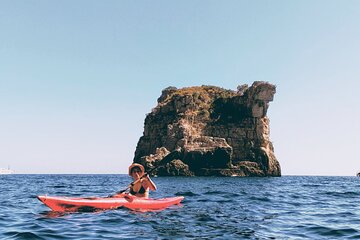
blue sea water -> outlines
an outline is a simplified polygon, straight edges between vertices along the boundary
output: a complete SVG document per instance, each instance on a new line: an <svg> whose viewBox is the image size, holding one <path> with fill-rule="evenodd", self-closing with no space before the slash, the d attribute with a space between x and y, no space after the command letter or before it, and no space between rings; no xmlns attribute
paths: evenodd
<svg viewBox="0 0 360 240"><path fill-rule="evenodd" d="M178 195L186 196L182 204L161 211L147 212L137 212L122 208L105 211L61 214L51 211L35 197L44 194L60 196L104 196L126 187L131 180L127 175L0 175L0 192L1 200L0 223L0 239L133 239L143 237L151 239L343 239L360 239L360 177L330 177L286 176L278 178L267 178L175 177L163 177L153 178L159 190L151 193L151 197L156 198Z"/></svg>

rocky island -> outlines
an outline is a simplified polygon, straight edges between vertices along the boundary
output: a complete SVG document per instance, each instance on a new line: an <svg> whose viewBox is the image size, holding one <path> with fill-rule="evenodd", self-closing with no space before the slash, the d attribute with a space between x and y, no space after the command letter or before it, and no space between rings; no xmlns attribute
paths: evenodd
<svg viewBox="0 0 360 240"><path fill-rule="evenodd" d="M181 88L169 87L163 90L156 107L146 116L143 135L139 140L135 151L134 162L142 164L152 175L167 176L281 176L280 165L274 154L274 147L269 138L269 120L266 114L269 106L276 92L276 87L268 82L256 81L251 86L245 85L238 86L236 91L213 86L205 86Z"/></svg>

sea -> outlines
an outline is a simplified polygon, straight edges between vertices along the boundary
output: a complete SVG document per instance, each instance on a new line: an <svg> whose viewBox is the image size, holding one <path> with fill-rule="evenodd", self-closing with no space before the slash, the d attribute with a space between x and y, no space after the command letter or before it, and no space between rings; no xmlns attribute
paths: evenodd
<svg viewBox="0 0 360 240"><path fill-rule="evenodd" d="M174 196L185 196L183 203L160 211L135 211L122 208L104 211L67 213L53 212L37 199L36 195L73 196L106 196L124 188L132 181L128 175L27 175L14 174L10 175L0 175L0 239L137 239L141 238L154 239L360 239L360 177L288 176L267 178L215 177L154 177L158 190L151 193L151 198L158 198Z"/></svg>

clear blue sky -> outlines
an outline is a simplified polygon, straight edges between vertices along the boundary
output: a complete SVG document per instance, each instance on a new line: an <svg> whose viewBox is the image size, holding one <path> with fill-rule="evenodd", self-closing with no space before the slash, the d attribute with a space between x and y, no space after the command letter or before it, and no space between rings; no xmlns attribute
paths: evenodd
<svg viewBox="0 0 360 240"><path fill-rule="evenodd" d="M213 1L209 0L169 1L64 1L0 0L0 167L10 167L18 173L124 173L132 160L137 142L142 133L145 115L154 107L162 89L169 86L183 87L207 84L233 89L239 85L257 80L265 80L277 85L277 92L268 112L271 122L271 138L284 175L353 175L360 170L360 159L357 151L360 146L360 130L358 121L360 114L360 1L320 1L265 1Z"/></svg>

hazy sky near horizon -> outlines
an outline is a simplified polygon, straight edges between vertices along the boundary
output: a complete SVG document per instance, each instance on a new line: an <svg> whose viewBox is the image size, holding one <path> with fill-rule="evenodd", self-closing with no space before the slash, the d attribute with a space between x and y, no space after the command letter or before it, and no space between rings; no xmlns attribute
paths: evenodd
<svg viewBox="0 0 360 240"><path fill-rule="evenodd" d="M358 120L360 116L360 1L343 0L293 1L215 1L209 0L159 1L64 1L0 0L0 167L10 167L18 173L126 173L128 166L132 161L137 142L142 133L145 116L154 107L162 89L171 86L181 87L200 85L214 85L234 90L239 85L259 80L265 80L277 86L277 92L268 112L270 120L271 138L284 175L355 175L360 169L360 160L357 151L360 146L360 130Z"/></svg>

